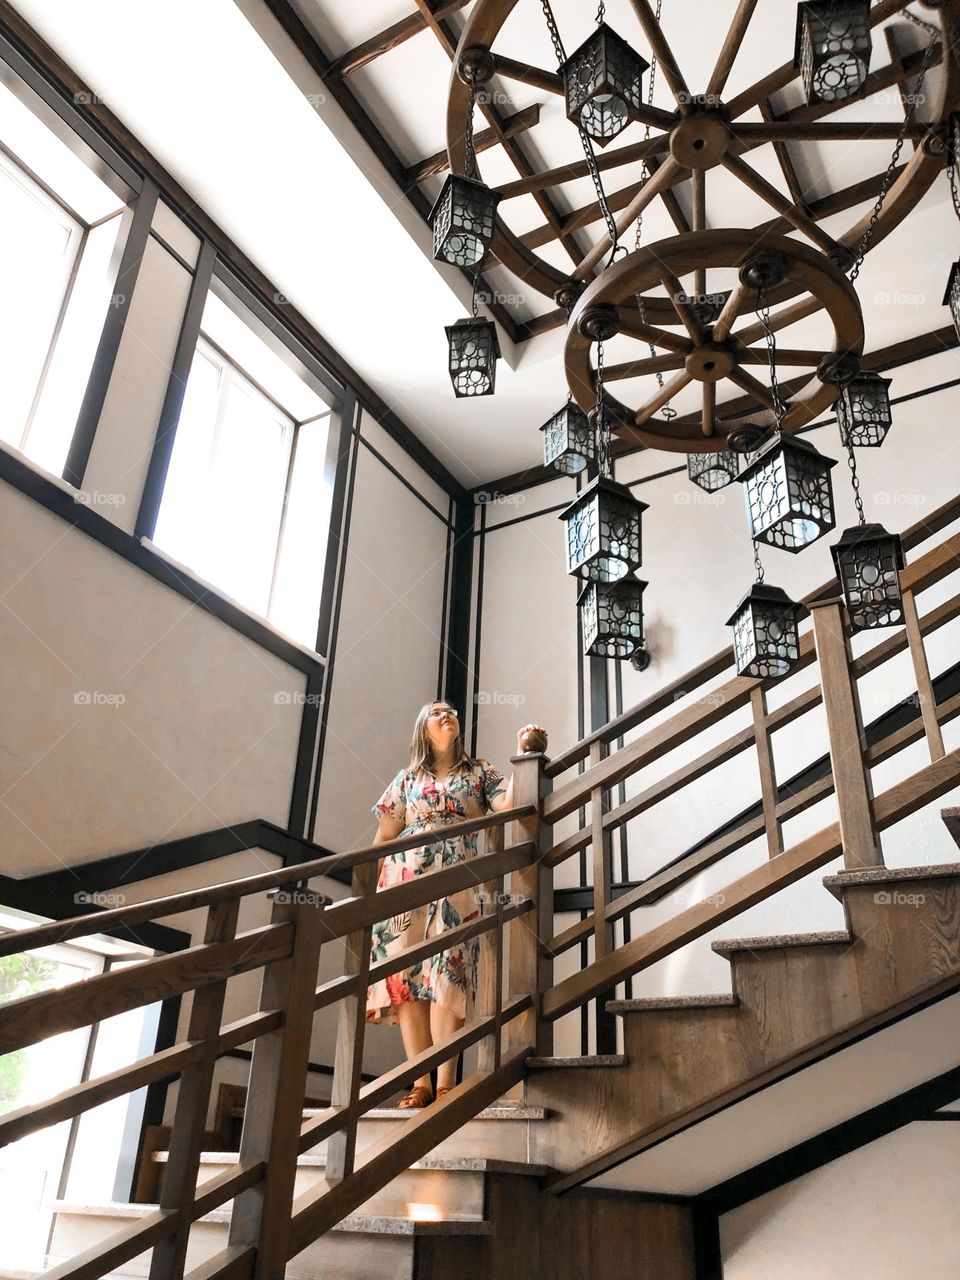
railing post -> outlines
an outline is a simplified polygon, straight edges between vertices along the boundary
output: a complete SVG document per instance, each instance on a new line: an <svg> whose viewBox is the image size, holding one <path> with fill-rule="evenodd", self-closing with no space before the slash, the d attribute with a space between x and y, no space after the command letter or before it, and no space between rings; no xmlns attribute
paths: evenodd
<svg viewBox="0 0 960 1280"><path fill-rule="evenodd" d="M945 751L941 728L938 720L936 700L926 655L915 595L912 589L907 586L902 593L905 628L916 680L920 711L931 762L943 758Z"/></svg>
<svg viewBox="0 0 960 1280"><path fill-rule="evenodd" d="M761 788L762 804L768 855L773 858L783 852L782 826L777 814L778 790L770 730L768 726L766 696L762 686L757 684L751 692L751 703Z"/></svg>
<svg viewBox="0 0 960 1280"><path fill-rule="evenodd" d="M291 955L264 966L259 1011L283 1010L282 1026L255 1041L239 1153L240 1162L266 1161L265 1180L235 1198L229 1234L229 1247L256 1246L256 1280L283 1280L288 1262L290 1220L306 1089L323 926L324 899L310 890L299 888L274 894L272 923L292 923L295 931Z"/></svg>
<svg viewBox="0 0 960 1280"><path fill-rule="evenodd" d="M161 1209L175 1210L192 1206L195 1198L200 1156L208 1113L226 986L225 979L194 991L186 1039L204 1044L203 1056L198 1062L184 1070L180 1079L167 1163L162 1181L160 1204ZM190 1220L182 1222L153 1247L149 1280L176 1280L183 1275L191 1224ZM212 905L208 910L204 939L205 944L223 943L235 938L239 908L239 897Z"/></svg>
<svg viewBox="0 0 960 1280"><path fill-rule="evenodd" d="M591 851L593 889L594 935L594 959L598 960L610 953L615 948L614 923L607 918L606 911L611 899L611 879L612 843L609 831L604 828L604 787L596 787L590 791ZM595 1003L596 1053L611 1053L616 1051L616 1017L606 1011L606 1001L615 997L615 988L599 994ZM590 769L597 768L608 756L608 745L598 738L590 745Z"/></svg>
<svg viewBox="0 0 960 1280"><path fill-rule="evenodd" d="M822 693L827 720L831 763L838 806L839 822L845 867L850 870L883 865L873 810L873 799L858 692L852 672L848 638L845 632L842 601L835 599L811 603Z"/></svg>
<svg viewBox="0 0 960 1280"><path fill-rule="evenodd" d="M343 997L339 1002L333 1076L331 1087L331 1107L347 1107L344 1126L328 1139L326 1161L326 1180L331 1183L338 1182L354 1171L359 1094L362 1080L362 1066L372 926L367 926L345 936L344 976L356 976L356 985L353 994ZM355 865L352 877L352 895L357 898L369 896L376 891L378 859Z"/></svg>
<svg viewBox="0 0 960 1280"><path fill-rule="evenodd" d="M549 827L542 821L543 801L553 782L544 773L546 758L540 751L511 757L514 770L513 804L517 806L536 805L535 813L508 823L505 835L506 847L532 840L535 850L531 864L511 873L511 895L533 900L534 909L511 922L508 967L508 989L510 995L532 994L535 1006L514 1019L507 1033L508 1048L519 1050L528 1044L534 1056L548 1056L552 1053L553 1027L542 1015L542 997L552 980L552 963L544 948L553 931L553 870L543 864L543 855L549 845Z"/></svg>
<svg viewBox="0 0 960 1280"><path fill-rule="evenodd" d="M483 915L496 914L497 927L481 935L476 1010L479 1017L494 1017L494 1030L481 1040L478 1047L478 1071L489 1073L499 1068L501 1059L501 1019L503 996L504 949L506 945L503 922L504 906L504 878L502 875L484 883ZM483 831L484 854L502 851L504 844L504 827L500 825ZM492 906L490 900L491 893L495 899Z"/></svg>

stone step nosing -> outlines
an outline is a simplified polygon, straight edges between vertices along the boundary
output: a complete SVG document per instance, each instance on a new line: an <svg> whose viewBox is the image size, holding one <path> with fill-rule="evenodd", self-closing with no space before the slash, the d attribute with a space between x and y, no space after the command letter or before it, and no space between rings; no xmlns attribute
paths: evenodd
<svg viewBox="0 0 960 1280"><path fill-rule="evenodd" d="M525 1066L529 1069L562 1068L572 1068L625 1067L628 1063L628 1057L623 1054L597 1054L565 1057L561 1056L531 1057L525 1060Z"/></svg>
<svg viewBox="0 0 960 1280"><path fill-rule="evenodd" d="M477 1121L528 1121L548 1119L552 1113L547 1107L525 1106L509 1107L488 1107L463 1123ZM372 1108L358 1117L360 1125L366 1120L405 1120L422 1113L423 1108ZM303 1114L305 1118L314 1118L328 1115L328 1109L305 1108Z"/></svg>
<svg viewBox="0 0 960 1280"><path fill-rule="evenodd" d="M950 863L908 867L883 867L845 870L823 877L823 885L841 901L843 890L850 888L879 886L885 884L898 884L933 879L947 879L960 877L960 861Z"/></svg>
<svg viewBox="0 0 960 1280"><path fill-rule="evenodd" d="M737 997L731 993L714 993L701 995L650 997L608 1001L605 1006L607 1011L615 1013L668 1011L680 1010L722 1008L734 1007L738 1004Z"/></svg>
<svg viewBox="0 0 960 1280"><path fill-rule="evenodd" d="M448 1157L436 1156L427 1156L413 1163L405 1171L453 1172L526 1175L533 1177L545 1177L557 1171L552 1166L483 1156ZM238 1163L239 1152L204 1151L200 1156L200 1165L229 1165ZM325 1168L327 1160L324 1154L307 1154L298 1157L297 1165L301 1168ZM167 1151L153 1152L152 1159L155 1163L167 1163L169 1155Z"/></svg>
<svg viewBox="0 0 960 1280"><path fill-rule="evenodd" d="M856 940L848 931L825 931L817 933L736 938L717 940L711 943L711 948L716 954L723 955L742 952L798 949L803 947L838 946L852 946Z"/></svg>

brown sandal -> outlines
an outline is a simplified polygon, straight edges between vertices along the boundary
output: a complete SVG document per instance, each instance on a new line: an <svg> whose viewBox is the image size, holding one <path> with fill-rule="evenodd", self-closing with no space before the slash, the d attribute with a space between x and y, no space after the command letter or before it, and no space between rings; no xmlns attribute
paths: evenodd
<svg viewBox="0 0 960 1280"><path fill-rule="evenodd" d="M435 1101L439 1101L442 1096L443 1095L450 1092L452 1087L441 1086L436 1089Z"/></svg>
<svg viewBox="0 0 960 1280"><path fill-rule="evenodd" d="M417 1085L397 1102L397 1107L401 1109L421 1109L433 1102L433 1094L427 1086Z"/></svg>

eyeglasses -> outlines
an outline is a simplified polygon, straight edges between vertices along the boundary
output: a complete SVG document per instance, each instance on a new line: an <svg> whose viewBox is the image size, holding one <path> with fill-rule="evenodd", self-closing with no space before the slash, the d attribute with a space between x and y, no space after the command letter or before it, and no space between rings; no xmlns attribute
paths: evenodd
<svg viewBox="0 0 960 1280"><path fill-rule="evenodd" d="M458 720L459 718L457 713L449 708L436 711L431 711L428 718L440 718L447 716L454 720Z"/></svg>

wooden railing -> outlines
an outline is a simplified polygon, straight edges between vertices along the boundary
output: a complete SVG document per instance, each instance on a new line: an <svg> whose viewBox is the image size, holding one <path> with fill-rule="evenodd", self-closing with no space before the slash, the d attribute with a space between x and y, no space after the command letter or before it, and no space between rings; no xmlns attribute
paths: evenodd
<svg viewBox="0 0 960 1280"><path fill-rule="evenodd" d="M590 848L592 855L593 908L579 922L547 936L542 950L550 960L593 938L594 960L565 979L542 989L540 1043L550 1043L550 1027L557 1019L842 854L847 869L883 864L879 834L960 783L960 752L945 753L941 727L960 713L958 695L937 705L924 639L960 615L960 592L921 616L916 596L960 568L960 534L951 535L907 565L901 574L906 625L879 634L883 639L856 658L851 654L849 624L835 581L820 588L805 599L814 625L802 635L797 673L818 665L819 681L773 710L762 682L734 676L722 684L710 684L732 666L732 651L725 650L553 759L543 770L555 787L543 804L544 823L553 824L585 807L589 818L577 831L545 847L544 864L551 868ZM626 892L612 895L607 847L614 832L752 748L756 751L762 812L669 863ZM756 838L764 838L769 860L650 930L614 947L612 926L640 908L650 906ZM863 734L858 680L907 650L912 658L919 715L868 748ZM794 794L783 797L777 783L771 737L823 703L825 709L832 771ZM876 797L872 792L871 768L924 738L927 743L930 765ZM836 794L838 821L785 850L782 824L831 794ZM692 755L659 780L612 805L613 788L673 751L686 747ZM960 500L951 501L906 532L902 541L909 552L923 546L960 517ZM752 720L705 750L695 753L696 738L749 706ZM615 740L642 727L673 705L679 709L615 751ZM587 758L588 768L571 777L574 767Z"/></svg>
<svg viewBox="0 0 960 1280"><path fill-rule="evenodd" d="M375 893L373 879L379 857L423 844L423 833L228 883L29 928L0 937L0 957L202 908L207 912L202 941L177 954L153 958L65 987L0 1005L0 1057L44 1039L177 995L193 996L185 1039L125 1067L0 1117L0 1146L17 1140L154 1082L180 1076L170 1146L157 1209L89 1251L44 1273L53 1280L94 1280L152 1248L150 1280L175 1280L183 1276L191 1225L213 1209L234 1201L227 1246L218 1256L190 1273L197 1280L281 1280L290 1259L451 1132L522 1079L524 1058L536 1050L539 805L525 798L537 784L539 756L516 759L514 808L445 827L444 836L485 832L487 848L477 857ZM486 971L475 1016L461 1030L363 1086L361 1075L367 985L450 946L479 937ZM403 1128L402 1136L357 1167L356 1124L365 1111L392 1098L401 1085L480 1042L479 1071ZM254 1046L237 1166L197 1188L197 1175L216 1058L241 1044ZM478 918L371 965L370 936L374 923L479 883L493 906ZM303 1121L312 1026L316 1013L336 1003L340 1008L330 1110ZM262 973L259 1010L235 1021L223 1023L227 980L254 970ZM327 1141L326 1185L293 1201L294 1181L299 1155ZM344 866L353 867L353 897L334 903L307 888L307 881ZM238 934L240 903L267 892L273 897L270 923ZM341 976L317 986L321 947L343 938L346 957Z"/></svg>

